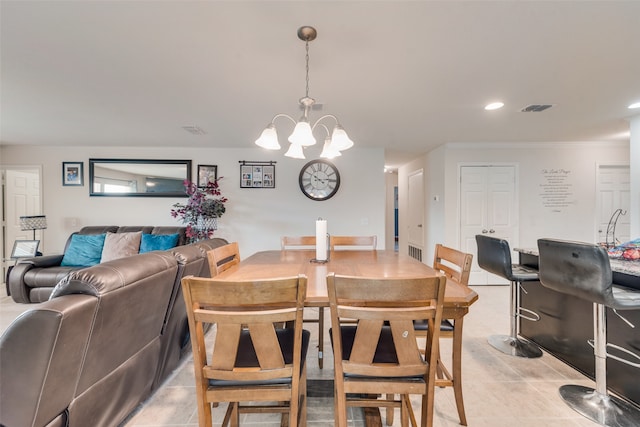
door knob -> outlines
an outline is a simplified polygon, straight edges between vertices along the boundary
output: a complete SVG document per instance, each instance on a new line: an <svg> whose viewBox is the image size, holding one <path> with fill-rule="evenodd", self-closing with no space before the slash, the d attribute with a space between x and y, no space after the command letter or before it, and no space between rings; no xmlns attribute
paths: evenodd
<svg viewBox="0 0 640 427"><path fill-rule="evenodd" d="M485 229L483 229L482 232L484 234L486 234L488 231Z"/></svg>
<svg viewBox="0 0 640 427"><path fill-rule="evenodd" d="M495 230L494 229L490 229L489 232L490 233L495 233Z"/></svg>

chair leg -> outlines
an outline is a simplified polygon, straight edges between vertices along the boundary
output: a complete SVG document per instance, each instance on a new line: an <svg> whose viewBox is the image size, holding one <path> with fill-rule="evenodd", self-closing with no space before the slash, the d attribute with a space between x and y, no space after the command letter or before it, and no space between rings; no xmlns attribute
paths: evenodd
<svg viewBox="0 0 640 427"><path fill-rule="evenodd" d="M299 394L300 406L299 404L300 418L299 416L300 421L299 426L306 426L307 422L307 372L306 363L303 369L304 369L302 377L300 381L300 390Z"/></svg>
<svg viewBox="0 0 640 427"><path fill-rule="evenodd" d="M222 425L225 426L229 425L232 427L239 427L239 419L238 402L229 402L229 405L225 414Z"/></svg>
<svg viewBox="0 0 640 427"><path fill-rule="evenodd" d="M205 395L206 393L206 387L196 387L198 403L198 413L199 425L208 427L212 425L212 418L211 403L206 401Z"/></svg>
<svg viewBox="0 0 640 427"><path fill-rule="evenodd" d="M323 359L324 327L324 307L318 307L319 312L318 315L318 326L319 330L318 337L318 361L319 369L323 369Z"/></svg>
<svg viewBox="0 0 640 427"><path fill-rule="evenodd" d="M339 391L337 386L334 386L334 397L335 425L338 427L347 427L346 401L346 396L342 387Z"/></svg>
<svg viewBox="0 0 640 427"><path fill-rule="evenodd" d="M386 410L386 424L389 426L393 425L394 417L394 409L396 408L391 407L387 407ZM386 399L390 401L395 399L395 395L393 394L386 394Z"/></svg>
<svg viewBox="0 0 640 427"><path fill-rule="evenodd" d="M577 385L567 385L560 387L560 394L567 405L585 417L601 425L612 427L640 426L640 410L636 407L617 397L608 394L606 382L606 360L607 356L606 329L606 306L594 303L594 341L595 373L596 389Z"/></svg>
<svg viewBox="0 0 640 427"><path fill-rule="evenodd" d="M409 412L410 410L412 414L411 402L410 404L409 394L400 396L401 398L400 412L401 420L401 426L404 427L408 427L409 419Z"/></svg>
<svg viewBox="0 0 640 427"><path fill-rule="evenodd" d="M415 414L412 407L410 399L410 395L404 395L403 397L402 395L403 401L403 405L406 405L406 410L408 414L409 419L411 427L418 427L417 421L415 417Z"/></svg>
<svg viewBox="0 0 640 427"><path fill-rule="evenodd" d="M510 283L511 299L510 301L511 305L510 315L511 329L509 336L503 335L493 335L488 338L489 344L498 350L505 354L518 357L529 358L536 358L542 356L542 352L538 346L528 341L518 337L517 330L517 319L519 316L519 284L513 281Z"/></svg>
<svg viewBox="0 0 640 427"><path fill-rule="evenodd" d="M467 422L464 407L462 388L462 366L461 362L462 354L462 338L463 318L461 317L454 320L452 351L452 379L456 404L457 409L460 421L460 424L466 426Z"/></svg>

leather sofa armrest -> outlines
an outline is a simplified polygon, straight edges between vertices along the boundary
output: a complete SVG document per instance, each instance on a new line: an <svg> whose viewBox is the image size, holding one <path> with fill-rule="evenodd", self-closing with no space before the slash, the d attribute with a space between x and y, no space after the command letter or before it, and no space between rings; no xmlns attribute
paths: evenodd
<svg viewBox="0 0 640 427"><path fill-rule="evenodd" d="M31 264L33 269L33 267L42 268L47 267L58 266L61 264L64 254L60 254L58 255L50 255L28 258L21 259L16 266L22 264Z"/></svg>
<svg viewBox="0 0 640 427"><path fill-rule="evenodd" d="M23 313L11 323L0 339L0 421L0 425L11 426L44 426L68 408L73 398L82 367L82 359L85 354L99 300L94 297L86 295L70 295L52 301L48 301Z"/></svg>
<svg viewBox="0 0 640 427"><path fill-rule="evenodd" d="M12 269L7 279L7 284L9 288L11 296L15 302L22 303L30 303L29 293L29 289L24 282L24 275L33 268L43 268L55 266L59 266L64 255L48 255L50 256L45 256L21 259Z"/></svg>

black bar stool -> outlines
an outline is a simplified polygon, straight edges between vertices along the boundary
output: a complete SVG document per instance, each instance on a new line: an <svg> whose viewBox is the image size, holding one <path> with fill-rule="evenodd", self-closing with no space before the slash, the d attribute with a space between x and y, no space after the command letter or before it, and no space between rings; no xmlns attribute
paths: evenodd
<svg viewBox="0 0 640 427"><path fill-rule="evenodd" d="M538 271L519 264L512 264L510 247L506 240L482 235L476 235L478 264L482 269L502 277L510 281L511 300L510 323L510 335L493 335L488 338L488 343L498 350L509 355L526 358L536 358L542 356L542 352L537 345L522 338L518 338L518 330L517 317L532 321L538 321L540 318L538 314L530 310L520 307L520 283L524 281L531 281L538 280Z"/></svg>
<svg viewBox="0 0 640 427"><path fill-rule="evenodd" d="M555 291L578 297L594 303L594 340L588 343L594 348L596 389L575 385L565 385L560 388L560 395L571 408L591 420L604 426L617 427L640 426L640 408L608 393L606 382L606 361L607 357L635 367L640 367L640 363L635 363L607 353L609 347L640 360L639 356L621 347L607 343L606 320L606 307L610 308L628 324L634 326L616 311L640 309L640 290L623 287L612 284L612 274L609 259L604 248L591 244L549 239L538 239L540 280L544 286Z"/></svg>

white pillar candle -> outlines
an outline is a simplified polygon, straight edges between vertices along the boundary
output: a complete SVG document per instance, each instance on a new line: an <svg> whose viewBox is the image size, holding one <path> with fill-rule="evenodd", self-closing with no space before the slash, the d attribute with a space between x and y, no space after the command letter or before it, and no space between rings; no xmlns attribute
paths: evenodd
<svg viewBox="0 0 640 427"><path fill-rule="evenodd" d="M320 261L327 261L327 221L319 218L316 222L316 259Z"/></svg>

